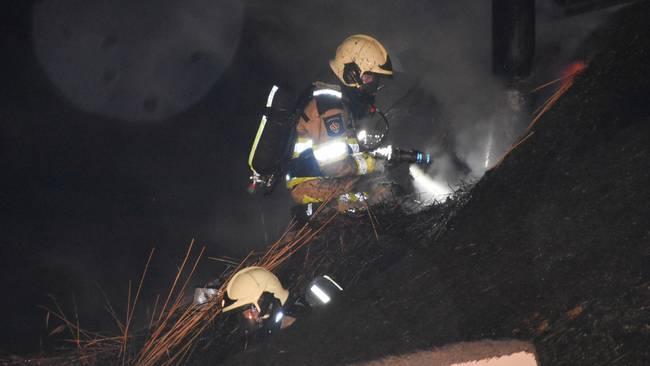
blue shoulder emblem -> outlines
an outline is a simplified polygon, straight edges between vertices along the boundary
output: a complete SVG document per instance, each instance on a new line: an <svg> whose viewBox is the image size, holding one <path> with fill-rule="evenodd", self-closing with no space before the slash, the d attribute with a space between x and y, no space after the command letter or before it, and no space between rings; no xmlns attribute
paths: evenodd
<svg viewBox="0 0 650 366"><path fill-rule="evenodd" d="M344 120L342 114L339 114L325 118L324 119L324 123L326 127L327 133L330 136L340 136L344 134L345 130Z"/></svg>

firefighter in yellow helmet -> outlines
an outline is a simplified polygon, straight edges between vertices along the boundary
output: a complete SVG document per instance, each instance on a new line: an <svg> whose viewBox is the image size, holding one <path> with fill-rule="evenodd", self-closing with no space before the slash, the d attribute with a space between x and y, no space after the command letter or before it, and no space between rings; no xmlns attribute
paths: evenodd
<svg viewBox="0 0 650 366"><path fill-rule="evenodd" d="M384 75L389 76L393 74L392 65L388 53L381 43L371 36L359 34L348 37L338 47L334 58L330 60L329 65L332 70L341 82L347 86L361 88L370 84L373 77L377 75Z"/></svg>
<svg viewBox="0 0 650 366"><path fill-rule="evenodd" d="M236 311L240 314L241 327L244 331L246 336L254 336L258 333L271 333L276 330L289 326L295 319L284 315L283 307L286 303L290 292L284 288L278 278L270 271L262 267L252 266L243 269L235 273L227 285L222 309L224 313Z"/></svg>
<svg viewBox="0 0 650 366"><path fill-rule="evenodd" d="M302 205L319 204L329 199L337 203L338 211L346 211L354 207L363 207L369 198L363 193L355 190L359 177L374 172L377 166L375 159L366 152L361 151L355 128L355 121L377 110L374 106L374 97L380 86L382 80L393 74L390 58L384 46L372 36L357 34L347 38L337 47L335 57L329 61L329 66L342 85L315 82L303 98L304 107L297 122L295 132L297 137L288 170L287 185L295 202Z"/></svg>

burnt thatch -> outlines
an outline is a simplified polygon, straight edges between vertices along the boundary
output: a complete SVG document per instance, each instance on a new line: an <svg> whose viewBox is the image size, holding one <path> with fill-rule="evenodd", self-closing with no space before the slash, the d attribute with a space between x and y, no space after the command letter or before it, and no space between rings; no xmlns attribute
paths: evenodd
<svg viewBox="0 0 650 366"><path fill-rule="evenodd" d="M283 280L296 285L315 274L328 273L346 285L345 298L325 312L314 312L271 340L228 360L231 365L346 364L463 341L514 338L533 342L542 365L650 365L650 238L649 139L650 51L649 4L642 3L623 9L597 37L601 49L564 97L534 125L533 134L475 186L466 204L446 206L410 216L396 211L375 212L379 228L377 238L368 218L335 222L318 240L291 259L279 272ZM198 353L194 356L199 365L209 355Z"/></svg>

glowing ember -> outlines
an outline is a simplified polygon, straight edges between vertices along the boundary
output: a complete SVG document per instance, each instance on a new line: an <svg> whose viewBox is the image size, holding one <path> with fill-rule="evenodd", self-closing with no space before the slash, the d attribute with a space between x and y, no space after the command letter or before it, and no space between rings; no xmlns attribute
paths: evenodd
<svg viewBox="0 0 650 366"><path fill-rule="evenodd" d="M574 62L567 66L563 72L562 77L565 78L574 77L579 74L583 72L586 69L587 65L584 61L580 60Z"/></svg>

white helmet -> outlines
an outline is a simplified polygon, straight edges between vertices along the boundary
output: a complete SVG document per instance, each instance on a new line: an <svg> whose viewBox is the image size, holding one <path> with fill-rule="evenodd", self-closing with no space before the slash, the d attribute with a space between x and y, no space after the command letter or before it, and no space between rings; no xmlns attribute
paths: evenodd
<svg viewBox="0 0 650 366"><path fill-rule="evenodd" d="M393 73L391 62L387 52L383 45L377 40L369 35L357 34L346 38L337 48L335 57L329 63L331 68L338 78L346 85L354 87L361 87L358 77L367 72L384 75L392 75ZM350 77L352 72L358 73L357 77Z"/></svg>
<svg viewBox="0 0 650 366"><path fill-rule="evenodd" d="M261 267L252 266L241 270L234 275L228 284L226 289L226 293L229 299L235 302L223 308L223 312L227 312L241 307L247 305L254 305L261 314L264 310L259 303L260 298L264 292L271 293L283 306L289 295L289 291L284 289L278 278L272 273L266 269Z"/></svg>

